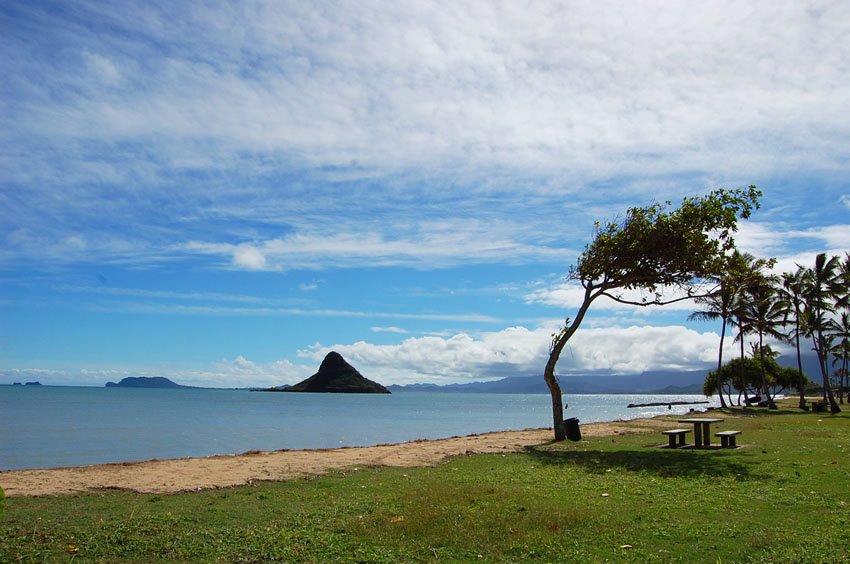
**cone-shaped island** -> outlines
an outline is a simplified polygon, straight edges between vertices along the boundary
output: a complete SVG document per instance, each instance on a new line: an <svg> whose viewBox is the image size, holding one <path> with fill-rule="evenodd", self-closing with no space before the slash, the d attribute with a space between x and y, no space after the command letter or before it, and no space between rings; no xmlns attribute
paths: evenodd
<svg viewBox="0 0 850 564"><path fill-rule="evenodd" d="M380 384L364 377L337 352L333 351L326 355L320 366L319 371L310 377L292 386L280 391L295 392L338 393L379 393L390 394L389 390Z"/></svg>

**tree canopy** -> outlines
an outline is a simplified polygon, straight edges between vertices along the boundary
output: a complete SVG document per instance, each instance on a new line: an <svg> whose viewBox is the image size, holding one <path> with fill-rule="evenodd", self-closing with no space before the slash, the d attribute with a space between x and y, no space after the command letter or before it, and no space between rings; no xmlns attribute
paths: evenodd
<svg viewBox="0 0 850 564"><path fill-rule="evenodd" d="M796 368L791 368L779 365L776 360L776 354L766 344L762 355L759 347L754 347L754 356L743 358L735 358L724 364L718 369L709 372L704 383L703 392L707 395L722 393L722 387L724 383L730 384L733 389L743 392L763 393L765 385L771 388L770 393L774 395L790 388L807 385L809 381L805 374L800 374Z"/></svg>
<svg viewBox="0 0 850 564"><path fill-rule="evenodd" d="M754 186L737 189L717 189L703 196L685 198L678 208L671 208L671 202L654 203L647 206L630 208L623 219L596 224L594 237L569 271L569 279L579 282L585 290L583 301L574 320L567 320L563 329L554 335L544 375L552 397L555 440L566 438L561 401L561 388L555 376L555 367L565 345L579 327L592 302L604 295L621 303L641 306L660 305L694 297L697 284L718 279L726 270L729 254L734 248L733 234L736 230L739 219L746 219L759 205L760 191ZM665 300L663 289L672 287L685 293ZM624 295L630 289L645 292L637 301Z"/></svg>
<svg viewBox="0 0 850 564"><path fill-rule="evenodd" d="M654 294L637 305L662 302L663 298L659 291L665 286L691 289L696 279L707 279L719 276L726 271L727 255L734 247L732 233L736 230L738 218L747 219L758 203L761 192L751 185L746 189L718 189L705 196L685 198L678 208L670 210L670 202L652 204L648 206L630 208L623 220L596 224L596 231L593 241L586 246L576 265L570 271L570 278L581 282L583 286L597 288L613 299L630 303L619 295L606 292L615 289L629 290L642 289Z"/></svg>

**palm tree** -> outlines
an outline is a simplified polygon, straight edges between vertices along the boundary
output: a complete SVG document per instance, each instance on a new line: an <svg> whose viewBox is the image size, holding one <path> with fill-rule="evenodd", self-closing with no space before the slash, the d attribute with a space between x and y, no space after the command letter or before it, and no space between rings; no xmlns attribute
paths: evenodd
<svg viewBox="0 0 850 564"><path fill-rule="evenodd" d="M721 278L716 290L706 296L694 299L697 303L704 305L705 309L691 313L688 317L689 320L710 321L721 320L721 331L718 357L717 374L720 375L723 357L723 349L727 325L731 323L732 309L735 297L733 286L728 278ZM724 398L724 388L726 384L722 379L717 381L717 391L719 395L722 408L726 408L727 404Z"/></svg>
<svg viewBox="0 0 850 564"><path fill-rule="evenodd" d="M837 292L835 305L837 309L843 309L850 310L850 252L846 252L844 260L839 264L838 271L839 269L838 275L840 278L840 283L837 289Z"/></svg>
<svg viewBox="0 0 850 564"><path fill-rule="evenodd" d="M734 340L740 343L741 372L740 379L744 381L745 338L747 334L752 332L752 327L746 325L745 321L752 297L747 290L760 284L764 277L762 271L766 268L773 265L774 260L759 259L748 253L742 253L736 250L729 258L728 270L727 274L734 293L730 312L733 322L738 328L738 333ZM743 389L745 404L748 403L747 389ZM740 392L738 402L740 405Z"/></svg>
<svg viewBox="0 0 850 564"><path fill-rule="evenodd" d="M834 298L838 295L843 295L846 290L843 283L843 274L837 272L840 264L838 257L834 256L828 259L824 252L816 256L814 268L807 269L803 294L806 307L807 334L812 338L814 349L817 355L823 380L824 400L828 402L832 413L837 413L842 411L836 402L830 383L827 366L827 360L830 347L830 339L827 332L829 316L834 310Z"/></svg>
<svg viewBox="0 0 850 564"><path fill-rule="evenodd" d="M836 371L838 378L838 393L840 403L844 404L844 390L847 386L848 372L848 364L850 364L850 310L842 311L837 319L830 320L828 329L830 337L835 338L835 343L830 352L834 355L833 366L840 363L840 368Z"/></svg>
<svg viewBox="0 0 850 564"><path fill-rule="evenodd" d="M786 319L784 323L788 322L787 316L793 315L793 333L787 337L795 346L799 379L798 383L799 401L798 405L801 410L805 407L805 394L800 343L801 327L803 316L803 302L804 276L805 270L799 265L795 273L783 273L782 278L782 285L778 289L780 299L785 302Z"/></svg>
<svg viewBox="0 0 850 564"><path fill-rule="evenodd" d="M769 409L777 409L770 392L765 369L765 358L766 346L764 342L765 337L771 337L781 339L785 336L781 330L787 318L787 311L783 302L778 300L775 285L777 281L774 276L767 276L747 289L747 293L750 297L743 311L742 328L758 335L758 350L760 359L762 380L761 385L761 390L768 403Z"/></svg>

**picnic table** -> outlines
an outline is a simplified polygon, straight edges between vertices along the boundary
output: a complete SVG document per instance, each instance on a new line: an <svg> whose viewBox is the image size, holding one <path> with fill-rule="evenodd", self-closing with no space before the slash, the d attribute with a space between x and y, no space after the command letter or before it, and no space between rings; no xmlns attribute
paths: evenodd
<svg viewBox="0 0 850 564"><path fill-rule="evenodd" d="M681 423L688 423L694 425L694 438L695 448L706 448L710 447L710 425L714 423L720 423L725 420L718 418L688 418L677 420Z"/></svg>

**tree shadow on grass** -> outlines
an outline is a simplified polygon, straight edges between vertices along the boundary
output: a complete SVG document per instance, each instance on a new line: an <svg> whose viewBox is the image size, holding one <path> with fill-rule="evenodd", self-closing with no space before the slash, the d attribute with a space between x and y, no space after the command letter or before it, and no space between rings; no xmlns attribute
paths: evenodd
<svg viewBox="0 0 850 564"><path fill-rule="evenodd" d="M654 474L660 477L687 477L691 476L732 477L741 480L752 480L769 479L768 475L756 471L759 463L750 456L739 451L719 451L668 450L653 446L646 450L553 450L537 447L530 447L525 450L543 465L575 465L591 473L602 474L613 468L634 472L641 472Z"/></svg>

